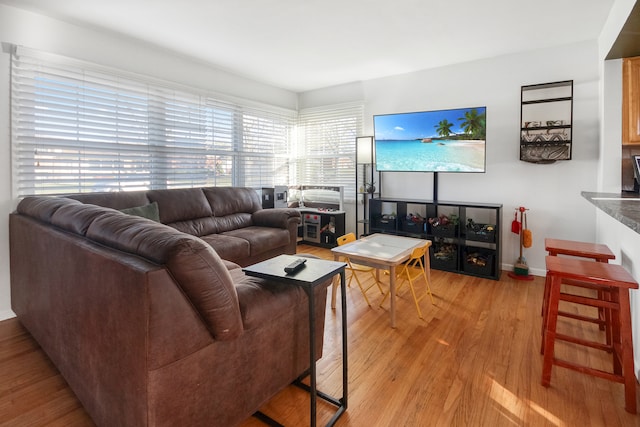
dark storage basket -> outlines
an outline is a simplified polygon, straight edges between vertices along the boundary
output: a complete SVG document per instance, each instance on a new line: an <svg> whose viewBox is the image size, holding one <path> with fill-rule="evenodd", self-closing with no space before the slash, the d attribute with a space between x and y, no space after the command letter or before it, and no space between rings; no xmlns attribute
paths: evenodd
<svg viewBox="0 0 640 427"><path fill-rule="evenodd" d="M397 218L391 218L379 217L374 219L374 228L391 231L396 231Z"/></svg>
<svg viewBox="0 0 640 427"><path fill-rule="evenodd" d="M442 244L435 244L430 247L430 262L431 268L448 271L454 271L458 269L457 261L458 259L458 250L454 247L453 251L447 252L447 256L437 255L435 254L441 253Z"/></svg>
<svg viewBox="0 0 640 427"><path fill-rule="evenodd" d="M455 237L457 233L457 225L451 224L446 225L430 226L431 234L437 237Z"/></svg>
<svg viewBox="0 0 640 427"><path fill-rule="evenodd" d="M409 219L405 219L401 221L401 231L409 233L419 234L423 234L426 232L425 221L416 222Z"/></svg>
<svg viewBox="0 0 640 427"><path fill-rule="evenodd" d="M463 271L472 274L484 276L492 276L494 269L493 270L494 265L495 251L490 249L475 247L466 247L463 253L463 257L461 261Z"/></svg>
<svg viewBox="0 0 640 427"><path fill-rule="evenodd" d="M495 226L491 224L482 224L477 231L471 228L466 228L466 239L469 240L494 243L495 242ZM484 229L488 225L494 227L494 229L491 231Z"/></svg>

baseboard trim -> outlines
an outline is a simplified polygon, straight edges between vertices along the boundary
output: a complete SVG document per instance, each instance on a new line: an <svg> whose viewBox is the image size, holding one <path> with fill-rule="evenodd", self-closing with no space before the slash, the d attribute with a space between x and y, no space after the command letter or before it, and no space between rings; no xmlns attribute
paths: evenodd
<svg viewBox="0 0 640 427"><path fill-rule="evenodd" d="M532 275L536 276L545 277L546 275L546 270L544 269L534 268L530 268L529 270L529 274ZM510 264L503 264L502 267L502 271L505 272L509 272L513 271L514 267L514 265Z"/></svg>
<svg viewBox="0 0 640 427"><path fill-rule="evenodd" d="M15 313L11 310L2 310L4 311L0 311L0 321L5 320L16 317Z"/></svg>

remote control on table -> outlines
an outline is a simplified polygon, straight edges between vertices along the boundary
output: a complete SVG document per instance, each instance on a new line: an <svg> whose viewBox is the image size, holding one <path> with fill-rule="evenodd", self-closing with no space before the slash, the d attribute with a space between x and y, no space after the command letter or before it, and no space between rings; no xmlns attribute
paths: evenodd
<svg viewBox="0 0 640 427"><path fill-rule="evenodd" d="M286 266L285 265L284 271L287 273L292 273L296 272L303 267L304 267L304 264L307 260L304 258L297 258L296 260Z"/></svg>

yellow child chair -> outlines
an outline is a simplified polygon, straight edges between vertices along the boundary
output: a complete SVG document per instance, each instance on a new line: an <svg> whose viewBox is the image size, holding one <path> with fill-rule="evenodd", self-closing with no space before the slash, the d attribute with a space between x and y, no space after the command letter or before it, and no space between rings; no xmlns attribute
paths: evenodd
<svg viewBox="0 0 640 427"><path fill-rule="evenodd" d="M374 268L351 262L348 257L344 257L344 262L347 263L346 271L349 271L351 274L346 286L350 286L352 280L354 277L368 305L371 306L366 294L366 292L376 284L381 294L385 294L376 277ZM373 276L374 283L366 288L364 288L357 274L360 272L368 272ZM349 233L336 239L339 246L356 241L355 233Z"/></svg>
<svg viewBox="0 0 640 427"><path fill-rule="evenodd" d="M429 246L431 246L431 242L429 240L424 246L414 249L408 261L404 263L397 274L397 278L402 278L396 289L396 293L400 290L405 282L408 281L418 314L420 319L423 319L423 317L418 303L426 296L429 296L433 305L435 305L432 293L431 292L429 280L425 272L425 267L422 260ZM418 297L414 285L414 280L420 277L418 276L422 276L426 285L424 294ZM390 292L387 292L380 304L381 307Z"/></svg>

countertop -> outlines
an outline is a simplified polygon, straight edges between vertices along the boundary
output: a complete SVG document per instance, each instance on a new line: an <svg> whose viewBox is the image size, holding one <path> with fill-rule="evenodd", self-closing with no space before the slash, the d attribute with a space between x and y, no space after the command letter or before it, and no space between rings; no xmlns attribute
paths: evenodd
<svg viewBox="0 0 640 427"><path fill-rule="evenodd" d="M603 193L582 191L582 196L604 212L628 227L640 234L640 194L636 193Z"/></svg>

